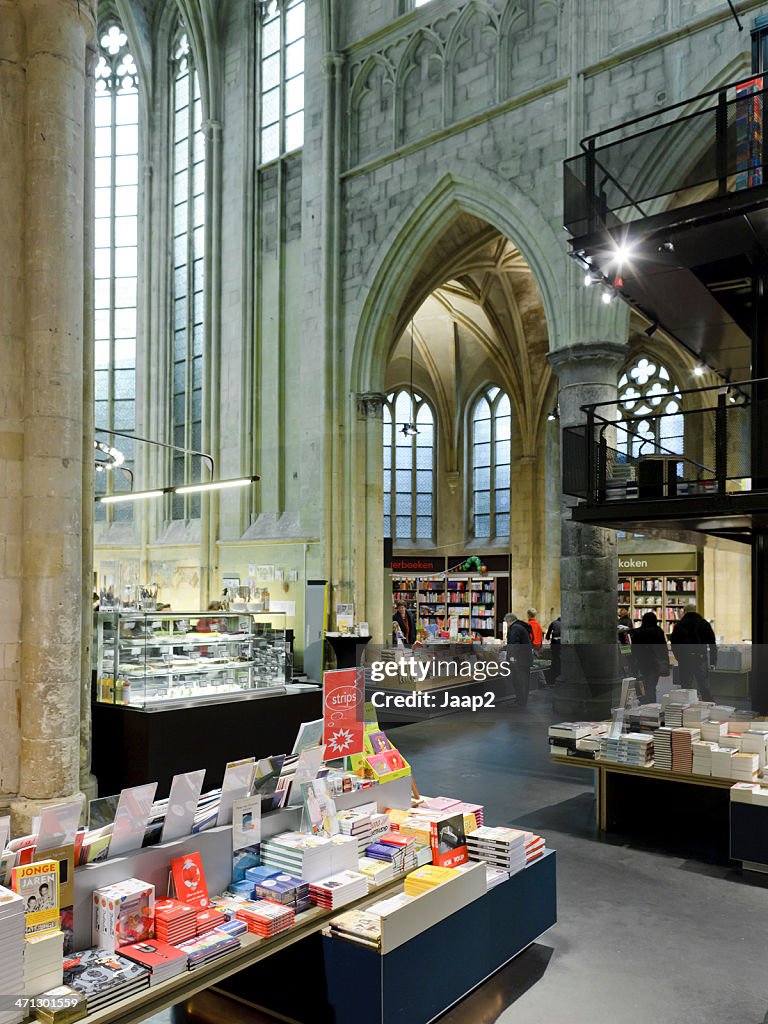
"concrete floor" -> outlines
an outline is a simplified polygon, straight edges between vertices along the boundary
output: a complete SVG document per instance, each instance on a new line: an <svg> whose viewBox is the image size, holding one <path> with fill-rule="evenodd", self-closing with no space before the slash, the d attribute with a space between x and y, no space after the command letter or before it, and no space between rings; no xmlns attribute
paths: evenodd
<svg viewBox="0 0 768 1024"><path fill-rule="evenodd" d="M548 691L536 691L526 709L449 718L397 728L392 737L411 764L420 791L433 795L450 795L485 804L485 823L515 825L539 832L558 853L558 923L542 939L442 1019L440 1024L534 1024L565 1019L570 1024L763 1024L768 1008L768 981L764 949L768 911L768 877L742 875L697 844L695 860L682 851L661 853L624 839L601 837L595 827L591 772L552 765L548 762L546 728L553 719Z"/></svg>
<svg viewBox="0 0 768 1024"><path fill-rule="evenodd" d="M449 795L484 804L486 824L521 826L539 832L558 853L558 925L443 1017L440 1024L641 1024L768 1024L768 973L765 954L768 916L768 876L743 876L703 843L695 842L669 852L658 852L657 843L600 835L595 828L591 771L550 765L547 752L547 726L554 720L548 691L535 691L527 709L452 716L393 729L390 734L412 766L419 790L430 795ZM262 1021L227 1001L221 1007L200 1007L200 1016L181 1007L155 1018L153 1024L190 1024L202 1021Z"/></svg>

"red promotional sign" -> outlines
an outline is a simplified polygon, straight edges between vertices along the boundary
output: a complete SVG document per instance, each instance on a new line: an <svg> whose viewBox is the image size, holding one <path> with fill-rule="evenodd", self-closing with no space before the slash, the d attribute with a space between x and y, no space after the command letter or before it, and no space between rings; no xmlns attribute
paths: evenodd
<svg viewBox="0 0 768 1024"><path fill-rule="evenodd" d="M345 669L326 671L323 676L323 739L325 746L325 759L330 760L362 753L364 745L364 670L360 668Z"/></svg>

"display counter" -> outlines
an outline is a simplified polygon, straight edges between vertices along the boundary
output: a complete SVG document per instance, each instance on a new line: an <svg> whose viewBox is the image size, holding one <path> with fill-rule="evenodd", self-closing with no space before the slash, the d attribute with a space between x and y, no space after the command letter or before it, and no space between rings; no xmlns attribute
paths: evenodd
<svg viewBox="0 0 768 1024"><path fill-rule="evenodd" d="M94 700L92 706L92 770L98 781L100 795L110 795L125 788L157 780L157 798L167 796L173 775L205 767L208 786L221 785L225 762L253 754L255 750L272 753L291 749L301 723L322 717L322 688L312 684L287 684L276 694L255 689L238 699L211 703L194 702L158 707L148 714L144 709Z"/></svg>

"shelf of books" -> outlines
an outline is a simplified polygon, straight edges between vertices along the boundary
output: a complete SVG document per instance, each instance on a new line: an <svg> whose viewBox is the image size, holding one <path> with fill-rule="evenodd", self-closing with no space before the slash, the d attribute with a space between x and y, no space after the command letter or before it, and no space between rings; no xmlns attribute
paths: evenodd
<svg viewBox="0 0 768 1024"><path fill-rule="evenodd" d="M413 610L417 616L417 622L430 633L441 627L447 628L449 616L458 615L458 628L462 631L470 631L482 636L494 636L496 631L496 579L492 576L473 577L469 575L441 577L414 577L392 576L393 604L403 600L409 610Z"/></svg>
<svg viewBox="0 0 768 1024"><path fill-rule="evenodd" d="M229 762L222 786L204 792L204 770L176 775L169 799L156 800L156 782L90 803L89 825L82 827L80 799L45 808L29 835L8 839L8 819L0 823L0 942L3 948L2 991L21 994L0 1016L4 1024L19 1024L33 1010L47 1024L134 1024L215 984L242 982L251 995L256 988L272 1015L324 1024L359 1024L361 984L371 1020L422 1024L452 1004L555 923L555 857L541 837L527 831L486 825L483 805L448 796L412 799L410 768L376 721L366 721L361 739L363 754L324 764L321 722L303 723L292 753ZM249 973L274 954L291 976L306 977L308 956L326 999L318 1002L314 986L251 985ZM456 934L487 934L480 955L469 956ZM363 957L362 975L343 966ZM285 1000L306 1000L300 1013ZM451 983L445 987L444 967L450 966ZM385 755L386 772L373 762Z"/></svg>
<svg viewBox="0 0 768 1024"><path fill-rule="evenodd" d="M620 576L618 582L618 607L629 607L634 628L639 628L644 614L649 611L653 611L667 634L671 632L681 613L688 610L699 611L698 596L698 575L664 575L644 576Z"/></svg>

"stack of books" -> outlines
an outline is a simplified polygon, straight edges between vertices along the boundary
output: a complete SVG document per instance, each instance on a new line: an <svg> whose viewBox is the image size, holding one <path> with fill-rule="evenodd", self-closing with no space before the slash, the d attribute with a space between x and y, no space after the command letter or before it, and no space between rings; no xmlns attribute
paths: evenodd
<svg viewBox="0 0 768 1024"><path fill-rule="evenodd" d="M404 870L405 858L405 852L404 848L384 843L375 843L365 848L365 856L369 859L383 861L391 863L394 874L400 873Z"/></svg>
<svg viewBox="0 0 768 1024"><path fill-rule="evenodd" d="M228 892L218 897L214 897L211 901L211 906L222 913L228 921L235 920L237 911L248 905L251 900L241 895L234 895Z"/></svg>
<svg viewBox="0 0 768 1024"><path fill-rule="evenodd" d="M501 868L495 867L486 863L486 887L488 891L497 885L507 881L510 877L510 873Z"/></svg>
<svg viewBox="0 0 768 1024"><path fill-rule="evenodd" d="M526 866L538 859L544 854L546 847L544 838L531 832L526 832L525 846L526 860Z"/></svg>
<svg viewBox="0 0 768 1024"><path fill-rule="evenodd" d="M712 776L712 751L715 744L710 742L701 740L692 742L692 752L693 756L692 767L693 774L708 776Z"/></svg>
<svg viewBox="0 0 768 1024"><path fill-rule="evenodd" d="M702 722L701 729L702 740L719 744L720 738L728 732L728 726L727 722L711 721Z"/></svg>
<svg viewBox="0 0 768 1024"><path fill-rule="evenodd" d="M434 865L426 865L415 870L406 877L404 885L404 892L410 896L419 896L456 877L460 872L458 868L447 868Z"/></svg>
<svg viewBox="0 0 768 1024"><path fill-rule="evenodd" d="M24 993L24 978L23 957L25 928L24 911L24 903L20 896L5 887L0 887L0 947L4 951L0 960L0 994ZM16 1024L26 1015L24 1010L9 1005L0 1005L0 1024Z"/></svg>
<svg viewBox="0 0 768 1024"><path fill-rule="evenodd" d="M299 878L286 874L279 874L272 878L265 879L255 887L255 898L269 900L282 905L292 907L295 913L300 913L311 908L312 904L309 893L309 883Z"/></svg>
<svg viewBox="0 0 768 1024"><path fill-rule="evenodd" d="M185 952L155 938L146 942L122 947L118 951L120 955L140 965L150 972L150 986L155 985L184 973L187 969L188 956Z"/></svg>
<svg viewBox="0 0 768 1024"><path fill-rule="evenodd" d="M484 823L484 807L485 806L461 801L456 810L464 814L466 819L468 815L474 815L475 821L477 827L482 827Z"/></svg>
<svg viewBox="0 0 768 1024"><path fill-rule="evenodd" d="M483 826L466 836L470 860L484 861L489 865L499 868L511 875L524 868L526 864L525 832L511 828Z"/></svg>
<svg viewBox="0 0 768 1024"><path fill-rule="evenodd" d="M166 899L158 902L155 906L154 924L155 936L162 941L174 946L195 938L197 925L195 908L174 899Z"/></svg>
<svg viewBox="0 0 768 1024"><path fill-rule="evenodd" d="M731 767L731 761L736 751L732 748L719 745L711 747L711 772L712 776L722 778L732 778Z"/></svg>
<svg viewBox="0 0 768 1024"><path fill-rule="evenodd" d="M187 955L187 969L192 971L221 957L232 951L240 948L240 937L219 929L213 929L205 935L197 937L179 946L181 952Z"/></svg>
<svg viewBox="0 0 768 1024"><path fill-rule="evenodd" d="M381 918L377 915L361 910L347 911L330 921L329 928L329 934L333 937L355 942L370 948L380 949L381 943Z"/></svg>
<svg viewBox="0 0 768 1024"><path fill-rule="evenodd" d="M627 733L615 738L601 737L598 760L643 767L647 767L653 765L653 736L645 733Z"/></svg>
<svg viewBox="0 0 768 1024"><path fill-rule="evenodd" d="M338 813L338 820L341 834L356 837L359 853L363 852L366 846L373 842L373 827L371 814L362 813L354 810L346 810Z"/></svg>
<svg viewBox="0 0 768 1024"><path fill-rule="evenodd" d="M27 936L24 945L24 994L28 997L37 996L44 991L61 985L63 978L62 969L64 934L59 930L56 931L46 931Z"/></svg>
<svg viewBox="0 0 768 1024"><path fill-rule="evenodd" d="M376 841L382 835L390 830L390 821L389 814L385 812L373 812L371 815L371 841Z"/></svg>
<svg viewBox="0 0 768 1024"><path fill-rule="evenodd" d="M665 712L665 726L672 728L681 728L683 725L683 717L685 712L691 705L687 702L684 703L676 700L670 702L666 705Z"/></svg>
<svg viewBox="0 0 768 1024"><path fill-rule="evenodd" d="M549 727L548 734L551 755L570 756L594 757L594 750L590 750L603 732L596 728L597 723L585 722L562 722ZM585 750L585 744L579 745L579 740L588 740Z"/></svg>
<svg viewBox="0 0 768 1024"><path fill-rule="evenodd" d="M682 726L701 729L702 724L708 722L710 710L710 705L705 703L697 703L684 710Z"/></svg>
<svg viewBox="0 0 768 1024"><path fill-rule="evenodd" d="M361 857L358 862L358 870L368 878L368 882L369 890L372 890L390 881L394 878L394 869L391 861L380 860L366 857Z"/></svg>
<svg viewBox="0 0 768 1024"><path fill-rule="evenodd" d="M731 778L737 781L748 782L757 782L759 768L759 759L757 754L737 751L732 756L730 762L731 774Z"/></svg>
<svg viewBox="0 0 768 1024"><path fill-rule="evenodd" d="M652 733L663 724L664 719L661 703L640 705L637 717L638 720L637 731L645 733Z"/></svg>
<svg viewBox="0 0 768 1024"><path fill-rule="evenodd" d="M431 821L426 812L422 814L411 813L407 815L395 825L394 821L392 831L396 831L403 835L411 836L419 846L425 847L430 847L430 829Z"/></svg>
<svg viewBox="0 0 768 1024"><path fill-rule="evenodd" d="M750 782L738 782L730 789L730 798L732 802L739 802L765 806L768 806L768 784L762 785Z"/></svg>
<svg viewBox="0 0 768 1024"><path fill-rule="evenodd" d="M335 910L349 903L366 896L368 892L368 877L360 872L344 871L311 884L310 891L313 902L324 909L329 910Z"/></svg>
<svg viewBox="0 0 768 1024"><path fill-rule="evenodd" d="M202 910L196 910L196 935L200 936L220 926L225 923L227 919L226 915L215 909L209 907Z"/></svg>
<svg viewBox="0 0 768 1024"><path fill-rule="evenodd" d="M293 925L295 916L292 908L274 903L263 899L250 904L238 912L237 917L246 923L249 932L264 938L270 937L289 928Z"/></svg>
<svg viewBox="0 0 768 1024"><path fill-rule="evenodd" d="M758 755L760 769L765 768L768 758L768 734L762 731L752 729L741 734L741 751L745 753L754 753Z"/></svg>
<svg viewBox="0 0 768 1024"><path fill-rule="evenodd" d="M63 965L63 983L76 990L85 997L88 1015L149 987L150 973L145 968L117 953L99 949L91 949L65 957Z"/></svg>
<svg viewBox="0 0 768 1024"><path fill-rule="evenodd" d="M296 877L310 879L327 870L330 866L330 856L331 840L327 837L299 832L286 832L263 841L261 854L264 865L286 872Z"/></svg>
<svg viewBox="0 0 768 1024"><path fill-rule="evenodd" d="M654 731L653 737L654 747L654 767L658 769L672 771L672 729L667 726L662 726Z"/></svg>
<svg viewBox="0 0 768 1024"><path fill-rule="evenodd" d="M411 836L390 831L379 838L376 843L371 845L379 846L380 845L393 847L402 851L403 855L403 870L407 871L411 870L417 866L416 859L416 840Z"/></svg>
<svg viewBox="0 0 768 1024"><path fill-rule="evenodd" d="M700 740L700 730L682 727L672 728L672 772L690 774L692 770L693 755L692 750L692 742Z"/></svg>

